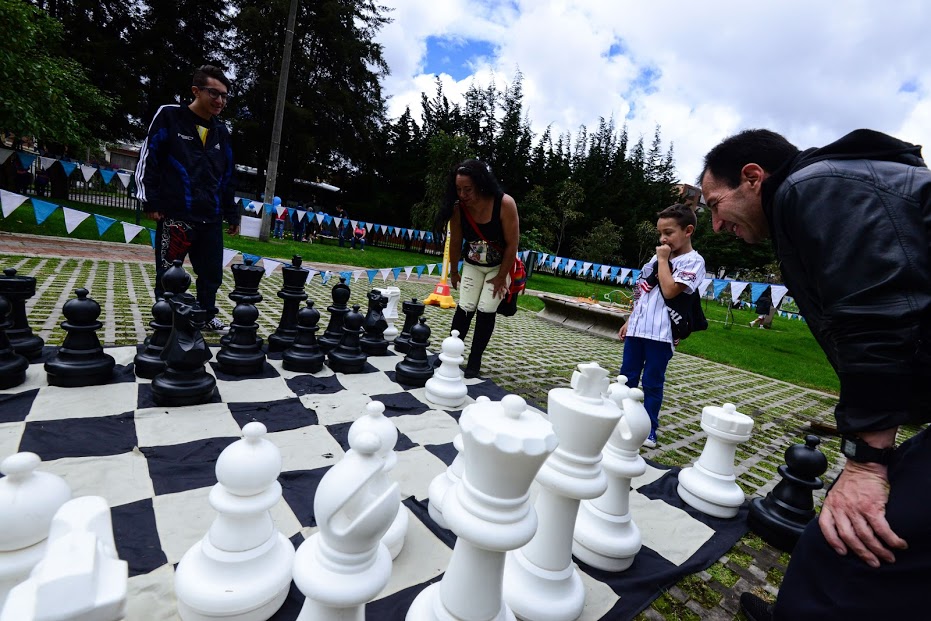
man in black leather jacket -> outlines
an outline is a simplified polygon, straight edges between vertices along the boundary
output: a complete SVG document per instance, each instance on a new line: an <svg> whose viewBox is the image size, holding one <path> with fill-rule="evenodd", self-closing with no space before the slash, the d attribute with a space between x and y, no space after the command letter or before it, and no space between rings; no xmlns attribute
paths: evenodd
<svg viewBox="0 0 931 621"><path fill-rule="evenodd" d="M774 608L747 592L740 598L743 610L752 619L859 619L904 618L923 608L931 567L931 439L927 427L896 449L895 440L899 425L928 423L931 415L931 176L918 147L871 130L858 130L825 147L801 152L780 135L767 130L749 130L726 139L706 155L701 184L717 232L728 231L753 244L771 237L786 282L811 330L840 378L841 392L835 414L847 465L827 495L818 519L809 524L796 547Z"/></svg>

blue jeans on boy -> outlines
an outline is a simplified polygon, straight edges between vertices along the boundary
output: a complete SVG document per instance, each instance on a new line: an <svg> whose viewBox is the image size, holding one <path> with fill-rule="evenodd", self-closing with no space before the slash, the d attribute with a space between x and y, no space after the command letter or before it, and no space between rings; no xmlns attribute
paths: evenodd
<svg viewBox="0 0 931 621"><path fill-rule="evenodd" d="M644 406L651 420L651 436L655 436L659 425L658 418L663 399L663 393L666 368L673 354L673 349L670 343L629 336L624 339L623 357L620 374L627 377L627 387L636 388L641 381L642 373L642 389L644 393Z"/></svg>
<svg viewBox="0 0 931 621"><path fill-rule="evenodd" d="M275 223L273 235L276 238L283 238L285 221L281 220L274 220L274 225Z"/></svg>

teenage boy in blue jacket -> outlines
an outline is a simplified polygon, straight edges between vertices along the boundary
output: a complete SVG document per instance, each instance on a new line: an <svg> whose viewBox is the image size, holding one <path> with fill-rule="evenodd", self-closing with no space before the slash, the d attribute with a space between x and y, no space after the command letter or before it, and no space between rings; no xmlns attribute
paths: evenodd
<svg viewBox="0 0 931 621"><path fill-rule="evenodd" d="M225 124L216 118L227 104L231 83L221 69L205 64L194 72L191 89L194 99L189 105L164 105L156 112L141 150L136 177L138 197L146 214L157 222L155 245L156 265L155 298L163 297L162 276L175 259L189 257L196 276L196 293L199 305L210 313L207 329L225 334L229 329L217 318L216 295L222 281L223 219L229 223L228 233L233 236L239 232L240 212L234 201L233 171L234 163L229 132Z"/></svg>

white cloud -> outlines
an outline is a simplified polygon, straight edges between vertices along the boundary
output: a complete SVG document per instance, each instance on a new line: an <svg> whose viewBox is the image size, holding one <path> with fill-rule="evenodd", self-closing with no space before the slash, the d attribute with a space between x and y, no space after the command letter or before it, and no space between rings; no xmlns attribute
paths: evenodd
<svg viewBox="0 0 931 621"><path fill-rule="evenodd" d="M931 4L921 0L903 0L899 2L800 0L751 4L727 0L709 2L612 0L521 0L514 2L447 0L382 0L393 8L393 20L378 36L392 74L383 81L391 117L399 116L407 104L419 119L421 91L433 96L435 75L424 72L428 37L486 41L494 51L494 57L475 60L472 75L458 81L446 74L440 75L446 96L458 102L473 79L482 87L493 79L500 88L511 81L518 67L524 76L524 106L538 135L552 122L554 133L597 127L599 117L613 117L619 127L626 121L633 140L642 134L648 144L658 123L665 143L674 142L678 171L683 180L692 182L700 170L703 154L725 136L747 127L766 127L782 133L802 148L825 144L858 127L877 129L914 143L931 145L931 39L926 32L931 20ZM658 74L648 91L638 88L638 76L647 69ZM620 43L623 55L607 53Z"/></svg>

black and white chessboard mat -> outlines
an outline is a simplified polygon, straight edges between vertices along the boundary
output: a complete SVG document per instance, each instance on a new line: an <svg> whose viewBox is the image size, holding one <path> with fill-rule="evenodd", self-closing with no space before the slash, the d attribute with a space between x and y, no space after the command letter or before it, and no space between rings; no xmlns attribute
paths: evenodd
<svg viewBox="0 0 931 621"><path fill-rule="evenodd" d="M348 450L348 428L371 400L381 400L401 433L397 444L398 463L391 475L400 485L405 507L413 514L404 548L394 563L391 580L379 598L367 605L367 620L403 619L411 602L426 585L440 579L450 560L455 535L435 525L427 513L427 485L456 457L452 441L457 432L460 410L448 411L427 404L423 388L406 387L395 382L396 355L369 358L363 373L346 375L325 369L313 375L284 371L278 354L271 354L261 374L243 377L225 375L211 363L209 371L217 377L217 390L211 403L183 408L161 408L154 404L148 380L134 377L132 363L137 347L107 348L118 364L111 384L68 389L48 385L42 363L57 351L49 346L28 369L26 383L0 392L0 458L22 450L37 453L43 461L39 469L61 475L71 486L75 496L100 495L110 503L118 553L130 566L128 621L177 620L172 572L186 550L205 535L215 515L206 498L216 481L215 466L221 450L241 437L241 427L256 419L268 428L267 438L281 448L283 500L271 511L277 528L297 546L316 530L312 501L322 475ZM729 550L746 531L746 508L733 520L711 518L685 505L676 494L678 470L649 465L646 474L634 481L630 507L645 544L629 570L614 575L579 564L587 592L584 619L631 619L667 588L685 576L708 567ZM496 401L507 394L489 380L469 379L469 403L482 394ZM296 620L304 597L292 584L291 594L273 620Z"/></svg>

